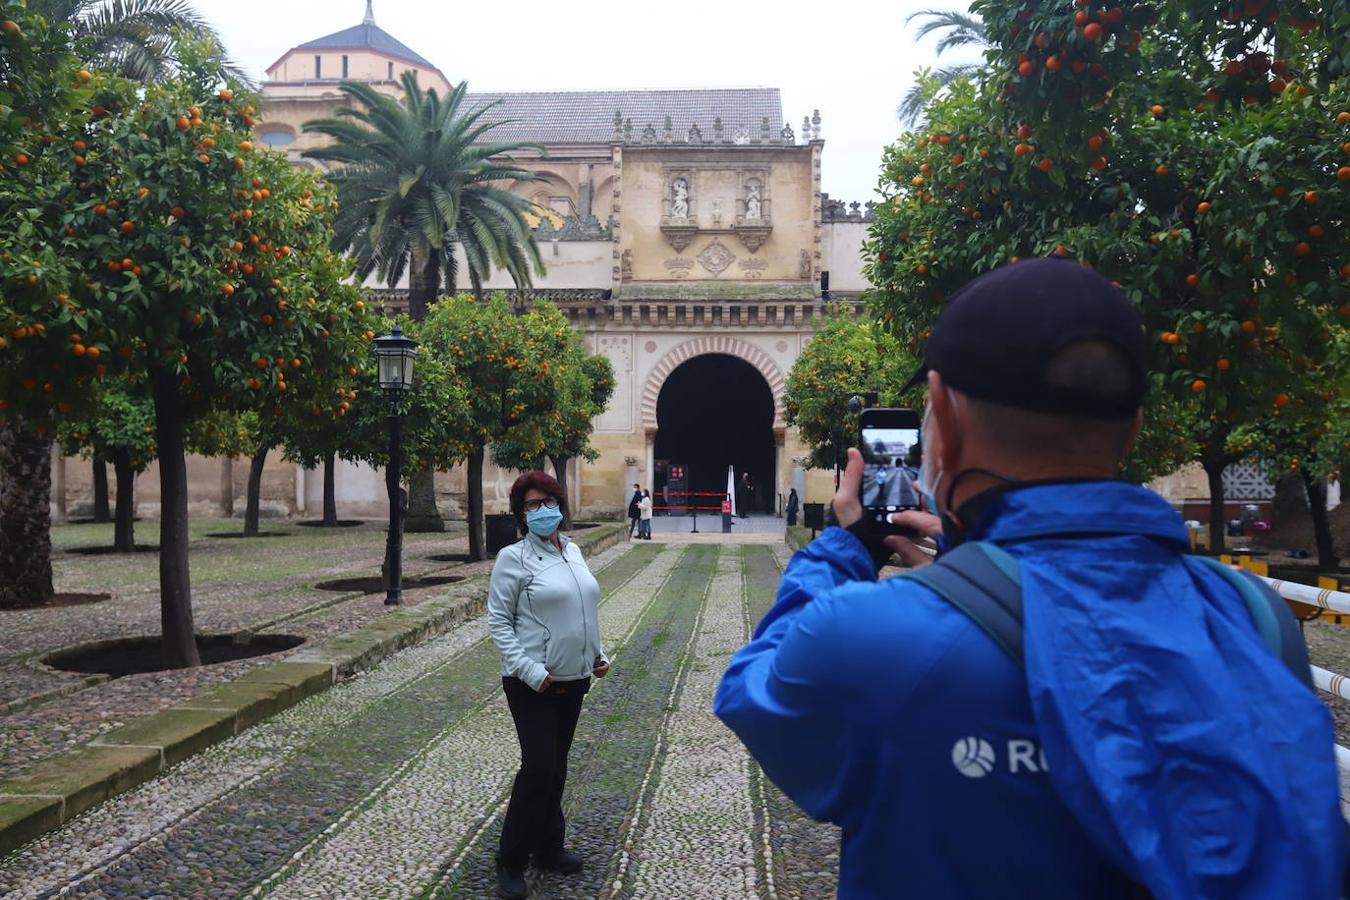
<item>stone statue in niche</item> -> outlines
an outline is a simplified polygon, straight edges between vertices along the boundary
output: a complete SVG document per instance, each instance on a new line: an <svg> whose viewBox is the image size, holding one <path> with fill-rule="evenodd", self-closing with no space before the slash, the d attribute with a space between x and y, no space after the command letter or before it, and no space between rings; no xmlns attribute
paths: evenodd
<svg viewBox="0 0 1350 900"><path fill-rule="evenodd" d="M720 228L722 223L722 200L719 198L714 200L712 214L712 223L714 228Z"/></svg>
<svg viewBox="0 0 1350 900"><path fill-rule="evenodd" d="M746 218L752 220L757 220L762 218L761 185L756 181L751 181L747 188L746 211Z"/></svg>
<svg viewBox="0 0 1350 900"><path fill-rule="evenodd" d="M671 207L671 218L676 219L687 219L689 214L688 182L683 178L678 178L673 182L672 189L673 197Z"/></svg>

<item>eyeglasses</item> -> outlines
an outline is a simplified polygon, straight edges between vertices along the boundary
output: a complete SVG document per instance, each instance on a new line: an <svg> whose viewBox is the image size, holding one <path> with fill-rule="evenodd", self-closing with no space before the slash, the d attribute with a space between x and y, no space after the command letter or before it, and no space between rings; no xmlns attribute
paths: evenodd
<svg viewBox="0 0 1350 900"><path fill-rule="evenodd" d="M557 509L559 505L558 499L548 498L524 501L524 509L528 512L533 512L537 511L542 507L550 509Z"/></svg>

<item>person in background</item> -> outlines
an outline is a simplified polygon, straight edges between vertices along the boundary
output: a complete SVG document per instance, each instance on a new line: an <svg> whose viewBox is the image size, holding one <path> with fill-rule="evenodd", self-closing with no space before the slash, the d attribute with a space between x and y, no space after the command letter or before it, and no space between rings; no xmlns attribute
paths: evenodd
<svg viewBox="0 0 1350 900"><path fill-rule="evenodd" d="M629 520L629 529L628 536L630 540L633 538L634 532L638 527L640 519L640 505L642 497L642 491L639 484L633 484L634 491L627 508L627 513Z"/></svg>
<svg viewBox="0 0 1350 900"><path fill-rule="evenodd" d="M786 505L787 524L789 527L796 526L797 522L799 507L799 498L796 489L792 488L789 493Z"/></svg>
<svg viewBox="0 0 1350 900"><path fill-rule="evenodd" d="M550 474L536 471L519 476L510 491L510 509L526 537L498 553L489 584L488 628L501 656L502 683L520 744L521 761L503 822L497 858L499 896L515 900L528 897L524 872L531 857L538 868L573 875L582 871L583 858L565 849L566 822L562 810L568 758L583 701L593 677L602 678L609 673L609 661L601 642L598 618L600 588L576 544L561 533L563 488Z"/></svg>
<svg viewBox="0 0 1350 900"><path fill-rule="evenodd" d="M651 531L653 508L653 501L648 491L643 488L642 497L639 503L639 539L651 540Z"/></svg>

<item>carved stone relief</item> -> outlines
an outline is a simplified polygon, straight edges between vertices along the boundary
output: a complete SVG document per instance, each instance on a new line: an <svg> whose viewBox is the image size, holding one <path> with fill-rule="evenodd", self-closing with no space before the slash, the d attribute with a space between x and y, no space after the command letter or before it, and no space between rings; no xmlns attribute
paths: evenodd
<svg viewBox="0 0 1350 900"><path fill-rule="evenodd" d="M620 273L620 277L621 281L631 281L633 276L632 248L624 250L621 256Z"/></svg>
<svg viewBox="0 0 1350 900"><path fill-rule="evenodd" d="M768 263L764 260L752 257L739 262L739 266L745 273L748 278L755 279L761 278L764 270L768 268Z"/></svg>
<svg viewBox="0 0 1350 900"><path fill-rule="evenodd" d="M800 260L799 277L800 279L809 281L813 279L813 264L811 252L803 248L800 252Z"/></svg>
<svg viewBox="0 0 1350 900"><path fill-rule="evenodd" d="M712 242L698 254L697 260L706 270L715 275L719 275L729 267L736 259L735 255L715 237Z"/></svg>
<svg viewBox="0 0 1350 900"><path fill-rule="evenodd" d="M669 259L664 262L665 267L672 277L678 279L682 279L687 278L694 265L694 261L687 258L679 257Z"/></svg>

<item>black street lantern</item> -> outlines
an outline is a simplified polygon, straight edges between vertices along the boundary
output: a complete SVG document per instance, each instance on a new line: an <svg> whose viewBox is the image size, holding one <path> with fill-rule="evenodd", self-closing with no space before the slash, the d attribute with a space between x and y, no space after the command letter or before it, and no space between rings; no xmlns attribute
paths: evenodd
<svg viewBox="0 0 1350 900"><path fill-rule="evenodd" d="M405 506L404 493L400 487L402 463L402 423L398 402L412 387L414 362L417 354L416 343L404 335L397 324L389 334L375 338L372 342L372 353L376 356L379 384L389 402L389 415L390 452L386 478L390 507L386 559L386 605L397 605L401 603L401 558L403 521Z"/></svg>
<svg viewBox="0 0 1350 900"><path fill-rule="evenodd" d="M379 384L391 402L395 402L412 387L414 362L417 355L417 346L415 342L404 335L399 326L395 325L391 333L372 339L372 352L377 358Z"/></svg>

